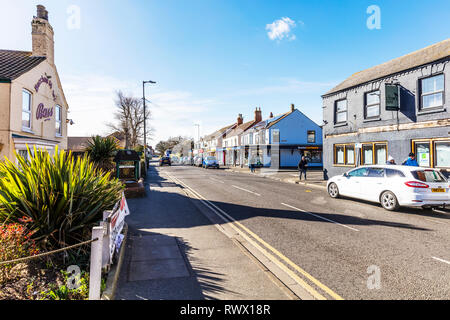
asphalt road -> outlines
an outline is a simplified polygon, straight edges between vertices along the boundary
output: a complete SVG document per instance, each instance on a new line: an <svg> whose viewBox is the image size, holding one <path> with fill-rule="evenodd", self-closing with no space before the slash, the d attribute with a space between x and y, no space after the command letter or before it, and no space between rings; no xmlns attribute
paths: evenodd
<svg viewBox="0 0 450 320"><path fill-rule="evenodd" d="M160 175L174 177L188 186L247 228L284 257L309 274L311 279L294 270L301 277L325 297L332 299L321 287L314 284L315 280L322 284L344 299L450 299L450 214L427 212L420 209L404 209L395 213L387 212L378 205L350 199L331 199L324 190L308 188L304 186L289 184L256 176L211 169L207 170L193 167L175 166L156 168Z"/></svg>

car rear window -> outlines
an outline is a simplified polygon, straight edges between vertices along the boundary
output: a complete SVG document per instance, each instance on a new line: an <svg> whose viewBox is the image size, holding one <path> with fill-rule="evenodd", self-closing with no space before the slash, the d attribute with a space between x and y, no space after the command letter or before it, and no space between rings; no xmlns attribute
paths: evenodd
<svg viewBox="0 0 450 320"><path fill-rule="evenodd" d="M446 180L443 175L439 172L434 170L422 170L418 171L413 171L411 172L414 178L420 181L432 183L433 182L446 182Z"/></svg>
<svg viewBox="0 0 450 320"><path fill-rule="evenodd" d="M398 170L392 169L386 169L386 175L388 178L392 178L405 177L404 173Z"/></svg>

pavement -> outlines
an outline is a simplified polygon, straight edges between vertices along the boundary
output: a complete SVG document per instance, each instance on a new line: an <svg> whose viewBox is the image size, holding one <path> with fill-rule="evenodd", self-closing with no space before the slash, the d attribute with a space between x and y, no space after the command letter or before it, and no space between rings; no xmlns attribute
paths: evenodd
<svg viewBox="0 0 450 320"><path fill-rule="evenodd" d="M169 179L159 168L151 167L146 181L147 197L140 199L130 199L128 203L131 213L127 220L129 227L129 236L124 261L117 288L115 300L267 300L281 300L298 299L295 295L283 285L242 246L234 240L232 232L227 233L214 216L210 217L202 212L206 207L195 203L189 198L181 187Z"/></svg>
<svg viewBox="0 0 450 320"><path fill-rule="evenodd" d="M324 187L289 183L255 174L233 172L229 169L216 170L191 167L174 166L153 169L159 178L151 182L152 191L149 198L131 202L133 214L128 224L135 225L137 237L159 234L180 239L178 246L191 257L189 264L206 272L206 278L213 277L213 290L198 290L198 297L220 298L225 297L250 297L254 299L282 297L283 285L302 299L301 288L315 299L348 299L352 300L405 299L450 299L450 211L435 212L406 208L394 213L386 211L378 204L350 199L330 199ZM195 296L174 293L171 286L159 285L151 280L132 282L132 272L128 271L121 293L122 298L141 296L155 298L162 297L183 298ZM238 235L234 239L245 239L242 244L251 255L238 253L229 238L215 231L231 226ZM190 293L201 287L202 275L182 278L175 288ZM205 216L207 211L223 219L215 221L215 228ZM156 189L167 187L177 191L176 186L181 186L187 199L182 194ZM171 213L172 206L183 207L183 213ZM246 264L235 269L227 269L239 261ZM260 269L270 280L263 277L254 279ZM267 291L254 289L259 285L267 285ZM283 271L289 278L276 271L276 267ZM282 285L273 280L271 274L276 276ZM289 172L281 172L288 179ZM162 197L164 205L157 198Z"/></svg>

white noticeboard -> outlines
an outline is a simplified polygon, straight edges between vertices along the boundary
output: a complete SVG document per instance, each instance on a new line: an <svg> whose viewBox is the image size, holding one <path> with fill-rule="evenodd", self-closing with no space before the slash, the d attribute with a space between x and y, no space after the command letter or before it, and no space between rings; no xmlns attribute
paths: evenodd
<svg viewBox="0 0 450 320"><path fill-rule="evenodd" d="M110 255L110 262L111 264L117 247L119 249L123 239L121 233L123 229L125 221L125 217L129 215L130 213L124 194L122 194L122 198L116 205L110 216L108 217L109 225L109 235L110 239L109 243Z"/></svg>

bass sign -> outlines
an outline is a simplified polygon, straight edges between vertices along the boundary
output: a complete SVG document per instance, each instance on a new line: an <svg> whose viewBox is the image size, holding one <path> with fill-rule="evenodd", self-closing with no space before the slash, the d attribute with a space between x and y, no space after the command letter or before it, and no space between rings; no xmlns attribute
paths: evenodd
<svg viewBox="0 0 450 320"><path fill-rule="evenodd" d="M36 114L36 118L37 120L44 119L47 121L48 120L53 116L53 107L51 108L45 108L43 103L40 103L37 108Z"/></svg>

